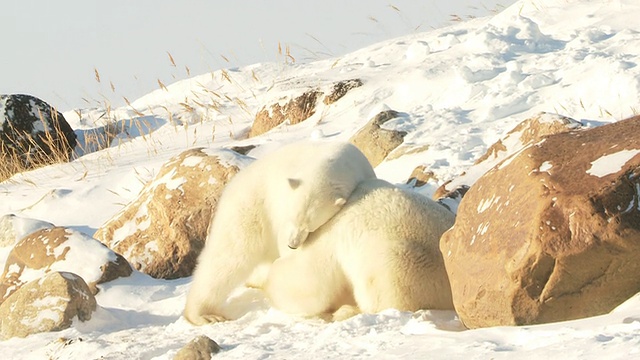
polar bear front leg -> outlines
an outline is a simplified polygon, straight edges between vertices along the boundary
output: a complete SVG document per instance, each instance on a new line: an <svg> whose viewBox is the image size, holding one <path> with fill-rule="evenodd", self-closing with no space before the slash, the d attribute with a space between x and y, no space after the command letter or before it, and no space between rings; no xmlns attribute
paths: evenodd
<svg viewBox="0 0 640 360"><path fill-rule="evenodd" d="M243 284L249 277L257 266L262 262L265 255L265 247L244 247L238 244L224 248L214 245L222 241L207 241L198 261L187 297L183 316L190 322L196 325L203 325L208 323L224 321L230 318L224 314L223 306L233 289Z"/></svg>

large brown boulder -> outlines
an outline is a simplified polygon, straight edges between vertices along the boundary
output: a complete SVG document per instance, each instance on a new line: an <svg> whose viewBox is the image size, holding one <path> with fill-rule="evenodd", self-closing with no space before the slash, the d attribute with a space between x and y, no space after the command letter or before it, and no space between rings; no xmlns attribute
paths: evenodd
<svg viewBox="0 0 640 360"><path fill-rule="evenodd" d="M445 183L437 189L433 196L434 199L449 198L461 198L457 196L474 184L477 179L497 164L527 147L540 141L546 136L565 132L577 129L582 127L582 123L562 115L547 113L540 113L523 121L514 128L508 132L505 136L489 147L485 154L476 161L472 167L458 177Z"/></svg>
<svg viewBox="0 0 640 360"><path fill-rule="evenodd" d="M65 272L51 272L42 278L32 281L25 285L6 301L0 305L0 334L2 338L7 339L13 337L25 337L29 335L43 332L58 331L71 327L73 321L76 317L81 321L88 321L97 307L95 298L82 278L73 273Z"/></svg>
<svg viewBox="0 0 640 360"><path fill-rule="evenodd" d="M39 165L69 160L76 143L76 135L62 114L41 99L29 95L17 94L0 95L0 164L2 168L0 175L6 177L14 173Z"/></svg>
<svg viewBox="0 0 640 360"><path fill-rule="evenodd" d="M145 186L138 197L128 205L118 214L95 232L95 237L125 257L135 268L156 278L170 279L190 276L194 268L197 257L203 248L208 226L223 188L234 175L253 160L230 150L210 152L200 148L185 151L163 165L155 179Z"/></svg>
<svg viewBox="0 0 640 360"><path fill-rule="evenodd" d="M318 100L323 93L316 90L310 90L297 97L287 100L285 98L283 106L280 101L263 107L257 114L250 130L249 137L252 137L260 135L287 121L289 125L297 124L309 118L315 113Z"/></svg>
<svg viewBox="0 0 640 360"><path fill-rule="evenodd" d="M85 234L62 227L55 227L41 229L26 236L15 245L8 256L0 282L0 304L4 301L23 285L50 272L59 271L71 272L80 275L89 286L93 294L97 293L96 285L113 280L120 277L128 277L132 272L132 268L123 257L117 254L98 241Z"/></svg>
<svg viewBox="0 0 640 360"><path fill-rule="evenodd" d="M640 168L640 116L588 130L574 131L549 136L504 161L481 177L469 190L460 205L455 226L441 238L441 247L452 288L455 307L462 321L470 328L504 325L520 325L552 322L586 317L607 313L640 290Z"/></svg>
<svg viewBox="0 0 640 360"><path fill-rule="evenodd" d="M388 121L399 117L400 113L393 110L387 110L379 113L372 119L361 129L351 137L350 142L360 149L365 155L373 167L378 165L395 149L403 143L406 132L386 129L381 126Z"/></svg>

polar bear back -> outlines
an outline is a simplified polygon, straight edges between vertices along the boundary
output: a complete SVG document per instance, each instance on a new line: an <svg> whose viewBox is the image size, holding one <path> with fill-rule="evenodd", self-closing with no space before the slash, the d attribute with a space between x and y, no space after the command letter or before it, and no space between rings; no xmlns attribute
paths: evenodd
<svg viewBox="0 0 640 360"><path fill-rule="evenodd" d="M362 183L353 193L342 211L327 225L331 227L338 225L339 230L332 230L328 228L328 232L342 232L343 240L335 239L337 256L344 272L353 284L354 295L360 308L367 312L377 312L390 307L398 309L414 311L420 309L452 309L451 291L439 245L440 236L454 224L455 216L440 204L415 192L398 188L382 180L370 180ZM327 239L314 239L322 242Z"/></svg>

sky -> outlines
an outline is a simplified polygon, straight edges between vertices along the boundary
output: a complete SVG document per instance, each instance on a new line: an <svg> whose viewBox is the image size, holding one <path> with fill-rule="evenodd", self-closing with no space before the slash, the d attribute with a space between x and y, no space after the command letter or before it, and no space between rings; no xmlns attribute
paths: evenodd
<svg viewBox="0 0 640 360"><path fill-rule="evenodd" d="M4 2L0 16L0 33L5 34L0 59L0 93L27 93L41 98L62 111L95 106L107 102L115 106L123 105L123 96L132 101L158 88L158 80L167 85L181 79L223 68L238 67L255 63L285 61L278 48L289 52L296 62L306 62L341 55L378 41L449 24L454 13L462 18L485 15L512 3L516 0L449 0L445 5L437 0L366 0L346 1L334 0L314 1L280 0L209 1L205 0L121 0L99 1L75 0L25 0Z"/></svg>

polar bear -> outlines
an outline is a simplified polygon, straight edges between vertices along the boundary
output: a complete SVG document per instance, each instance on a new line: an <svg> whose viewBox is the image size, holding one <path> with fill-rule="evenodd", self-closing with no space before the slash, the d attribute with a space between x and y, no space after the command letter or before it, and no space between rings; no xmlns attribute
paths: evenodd
<svg viewBox="0 0 640 360"><path fill-rule="evenodd" d="M309 233L314 232L340 210L359 182L376 177L373 168L365 156L353 144L338 142L304 141L287 145L259 159L238 173L226 186L219 200L216 212L209 227L207 239L195 269L191 286L187 296L184 315L189 322L198 325L224 320L232 317L223 305L232 290L247 281L254 271L263 265L268 266L282 254L303 244Z"/></svg>
<svg viewBox="0 0 640 360"><path fill-rule="evenodd" d="M453 309L452 294L439 245L440 236L454 224L454 215L440 204L419 194L396 187L383 180L371 179L362 182L354 191L343 208L328 222L312 233L301 247L278 259L271 266L265 289L272 305L282 311L305 317L315 316L332 318L336 320L361 312L374 313L390 308L406 311L415 311L419 309Z"/></svg>

